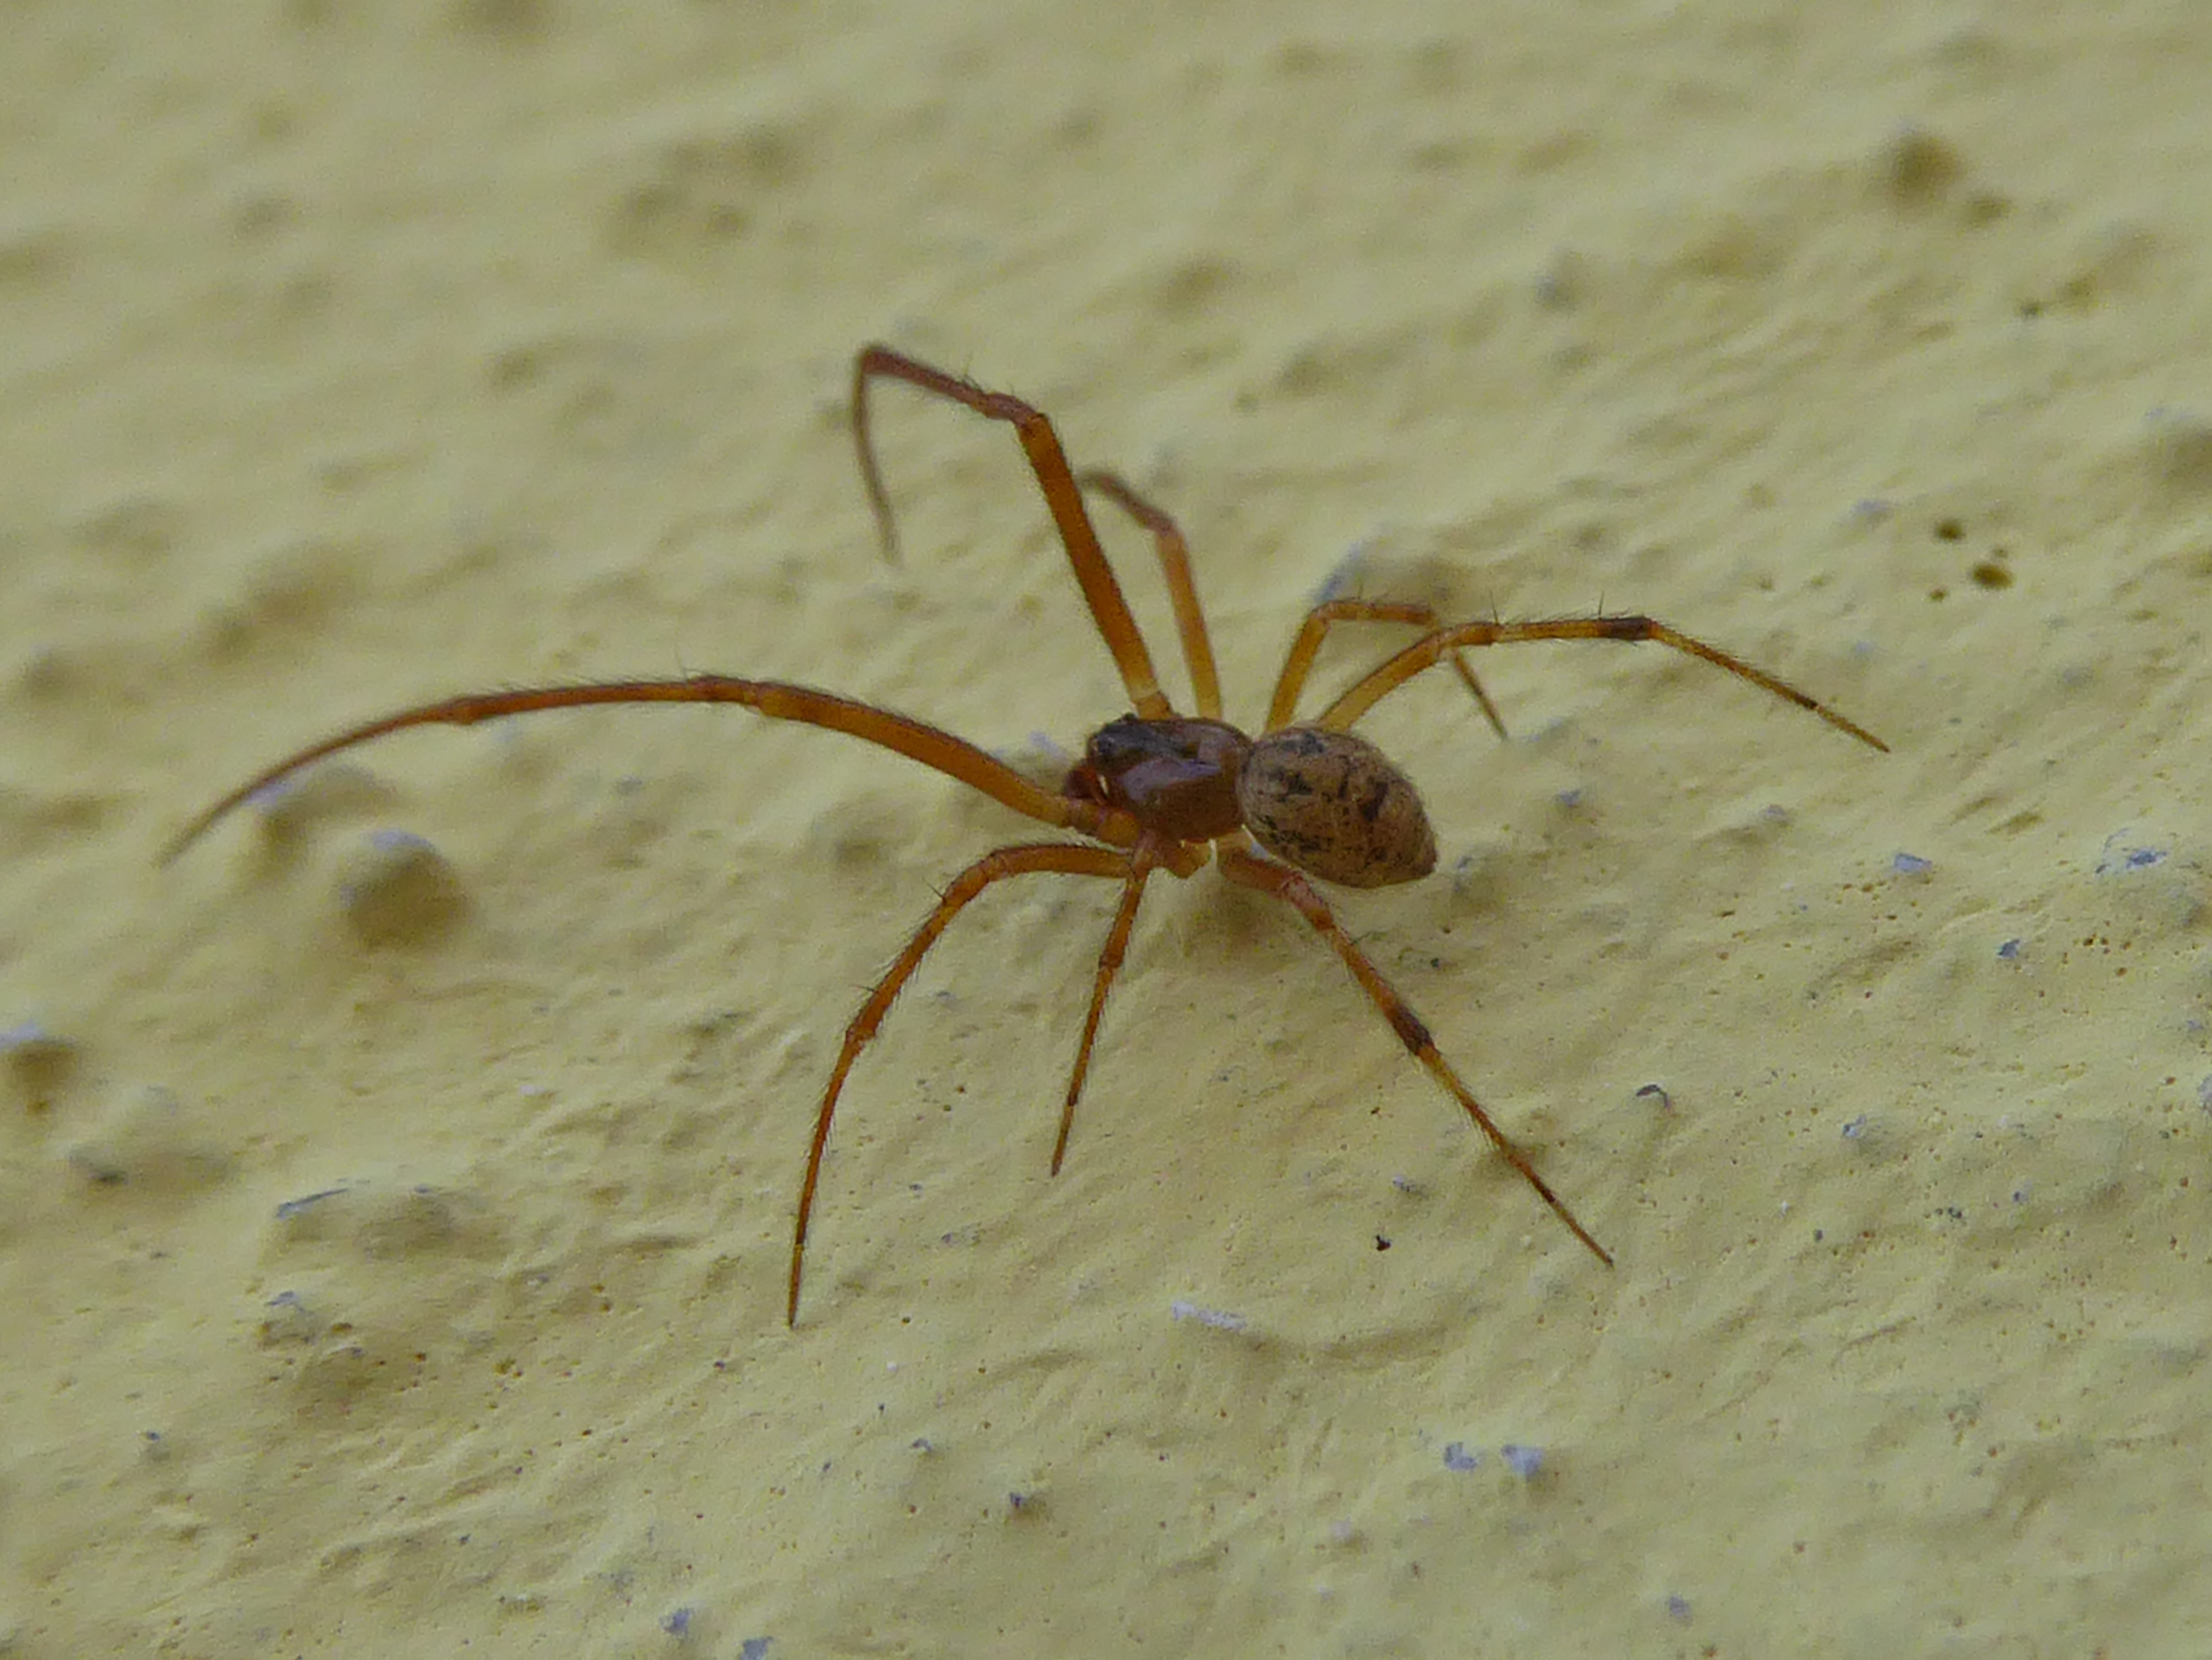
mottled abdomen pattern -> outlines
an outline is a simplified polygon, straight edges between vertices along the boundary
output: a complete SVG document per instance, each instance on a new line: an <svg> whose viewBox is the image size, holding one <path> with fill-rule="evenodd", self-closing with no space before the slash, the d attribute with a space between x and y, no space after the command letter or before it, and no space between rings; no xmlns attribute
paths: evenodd
<svg viewBox="0 0 2212 1660"><path fill-rule="evenodd" d="M1395 885L1425 876L1437 862L1434 837L1415 787L1374 745L1354 735L1293 726L1255 739L1238 776L1237 798L1246 827L1264 848L1312 875L1337 885L1363 888Z"/></svg>

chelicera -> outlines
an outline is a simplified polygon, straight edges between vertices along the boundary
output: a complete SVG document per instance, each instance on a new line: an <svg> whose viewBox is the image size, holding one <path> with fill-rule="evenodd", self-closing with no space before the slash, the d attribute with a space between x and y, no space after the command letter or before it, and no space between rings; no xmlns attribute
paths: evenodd
<svg viewBox="0 0 2212 1660"><path fill-rule="evenodd" d="M1183 536L1172 519L1112 471L1073 470L1048 417L1019 398L988 390L883 345L868 345L854 360L851 413L861 474L887 556L897 556L896 529L872 443L868 394L877 380L896 380L1013 427L1036 478L1091 614L1120 672L1132 709L1096 731L1059 789L1047 788L955 734L885 709L805 685L711 674L473 692L387 714L298 751L225 795L185 827L162 856L170 860L235 807L326 756L410 727L473 723L540 710L614 703L718 702L846 733L932 768L1048 826L1086 838L1018 843L988 852L957 875L849 1022L817 1111L793 1216L786 1322L795 1324L809 1225L836 1105L851 1067L927 952L964 906L996 882L1045 873L1107 879L1121 885L1120 899L1103 946L1050 1158L1060 1169L1109 993L1121 965L1146 881L1158 870L1184 879L1213 861L1229 880L1274 897L1293 909L1339 957L1405 1046L1576 1237L1602 1262L1613 1260L1445 1061L1425 1023L1340 926L1314 881L1362 889L1413 881L1434 868L1435 841L1416 788L1380 751L1349 729L1382 699L1431 666L1449 660L1502 736L1503 722L1461 654L1466 648L1526 642L1583 640L1657 643L1708 662L1803 709L1877 751L1887 747L1864 728L1775 676L1646 616L1603 616L1443 623L1428 605L1382 600L1329 599L1309 611L1284 661L1261 733L1251 737L1224 720L1218 675ZM1152 535L1172 605L1197 713L1182 716L1171 707L1086 509L1086 491L1115 504ZM1297 701L1329 627L1346 621L1398 623L1424 630L1308 720L1295 719Z"/></svg>

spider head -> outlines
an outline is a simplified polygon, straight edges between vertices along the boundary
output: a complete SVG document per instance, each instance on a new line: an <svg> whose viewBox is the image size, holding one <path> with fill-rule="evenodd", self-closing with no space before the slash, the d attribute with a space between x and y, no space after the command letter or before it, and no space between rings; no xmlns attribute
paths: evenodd
<svg viewBox="0 0 2212 1660"><path fill-rule="evenodd" d="M1126 811L1146 828L1180 842L1202 842L1227 834L1240 824L1237 782L1249 740L1224 722L1201 719L1146 719L1129 714L1095 732L1086 745L1085 759L1070 772L1066 793Z"/></svg>

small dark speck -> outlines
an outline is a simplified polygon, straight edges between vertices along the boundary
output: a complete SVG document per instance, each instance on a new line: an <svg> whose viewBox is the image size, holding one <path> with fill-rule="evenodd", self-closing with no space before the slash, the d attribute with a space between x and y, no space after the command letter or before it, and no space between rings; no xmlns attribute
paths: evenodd
<svg viewBox="0 0 2212 1660"><path fill-rule="evenodd" d="M1543 1450L1537 1447L1509 1444L1500 1447L1501 1456L1512 1472L1524 1481L1533 1481L1540 1472L1544 1457Z"/></svg>
<svg viewBox="0 0 2212 1660"><path fill-rule="evenodd" d="M1411 1195L1419 1195L1424 1191L1422 1184L1416 1179L1401 1174L1391 1177L1391 1185L1400 1192Z"/></svg>
<svg viewBox="0 0 2212 1660"><path fill-rule="evenodd" d="M2094 873L2101 877L2148 868L2161 863L2168 855L2166 848L2128 842L2130 832L2124 830L2115 832L2106 840Z"/></svg>
<svg viewBox="0 0 2212 1660"><path fill-rule="evenodd" d="M1468 1449L1463 1443L1453 1442L1443 1448L1443 1457L1445 1467L1452 1471L1463 1473L1477 1468L1482 1457L1480 1452Z"/></svg>
<svg viewBox="0 0 2212 1660"><path fill-rule="evenodd" d="M1671 1110L1671 1098L1667 1091L1656 1082L1644 1084L1634 1092L1638 1098L1654 1099L1662 1110Z"/></svg>
<svg viewBox="0 0 2212 1660"><path fill-rule="evenodd" d="M1346 596L1358 586L1358 566L1370 555L1372 543L1364 539L1352 544L1335 567L1314 593L1315 603L1322 603Z"/></svg>
<svg viewBox="0 0 2212 1660"><path fill-rule="evenodd" d="M1670 1595L1667 1599L1667 1610L1668 1617L1679 1622L1687 1622L1691 1617L1691 1605L1686 1599L1679 1595Z"/></svg>
<svg viewBox="0 0 2212 1660"><path fill-rule="evenodd" d="M1868 1120L1863 1114L1852 1118L1843 1125L1840 1132L1843 1138L1848 1140L1858 1140L1863 1134Z"/></svg>
<svg viewBox="0 0 2212 1660"><path fill-rule="evenodd" d="M276 1208L275 1214L279 1220L293 1219L301 1214L313 1206L323 1201L342 1195L346 1189L338 1188L321 1190L282 1202Z"/></svg>
<svg viewBox="0 0 2212 1660"><path fill-rule="evenodd" d="M1374 1236L1376 1250L1379 1252L1387 1251L1391 1249L1392 1242L1389 1237L1379 1232Z"/></svg>
<svg viewBox="0 0 2212 1660"><path fill-rule="evenodd" d="M1821 1243L1824 1239L1824 1230L1818 1228L1814 1228L1812 1237L1814 1243Z"/></svg>
<svg viewBox="0 0 2212 1660"><path fill-rule="evenodd" d="M1565 309L1573 306L1587 288L1588 274L1583 268L1583 261L1571 251L1562 250L1556 252L1547 268L1535 276L1534 289L1536 303L1547 309Z"/></svg>
<svg viewBox="0 0 2212 1660"><path fill-rule="evenodd" d="M1999 959L2007 961L2016 960L2021 955L2022 942L2019 938L2011 938L2002 942L1996 952Z"/></svg>

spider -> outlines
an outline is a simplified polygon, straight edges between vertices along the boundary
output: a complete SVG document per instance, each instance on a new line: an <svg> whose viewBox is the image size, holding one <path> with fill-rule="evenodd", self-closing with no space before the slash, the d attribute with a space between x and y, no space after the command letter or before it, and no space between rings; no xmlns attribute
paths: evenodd
<svg viewBox="0 0 2212 1660"><path fill-rule="evenodd" d="M1286 903L1332 948L1405 1046L1578 1241L1608 1267L1613 1260L1464 1085L1416 1013L1339 923L1314 880L1358 889L1391 885L1427 875L1437 860L1434 838L1415 787L1381 751L1349 729L1383 697L1437 664L1449 660L1502 737L1505 729L1461 649L1535 641L1654 642L1710 663L1802 708L1877 751L1887 746L1862 727L1774 675L1649 617L1607 615L1444 624L1427 605L1339 598L1315 605L1292 640L1257 737L1224 721L1216 667L1183 535L1171 517L1111 471L1073 469L1049 418L1022 398L982 387L882 344L867 345L855 356L850 410L860 474L886 557L898 556L897 531L871 435L869 392L878 380L900 382L1015 429L1093 619L1118 670L1132 708L1094 732L1058 791L1042 787L962 738L890 710L808 686L711 673L472 692L386 714L298 751L228 793L186 824L161 854L165 865L232 811L316 761L401 729L435 724L462 726L539 710L621 703L720 702L848 734L927 766L1043 824L1087 838L1009 844L986 854L959 873L848 1023L815 1120L792 1230L785 1317L795 1327L810 1222L836 1105L853 1065L924 958L960 911L991 885L1018 876L1048 873L1109 879L1121 885L1119 904L1105 936L1053 1147L1050 1171L1061 1169L1107 996L1121 967L1146 882L1158 870L1187 879L1212 860L1228 879ZM1151 535L1165 578L1197 714L1182 716L1171 706L1085 508L1086 491L1113 504ZM1346 621L1397 623L1425 630L1305 721L1294 719L1297 702L1328 629Z"/></svg>

